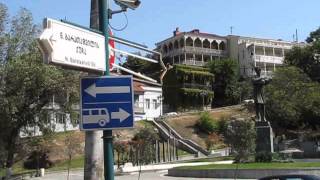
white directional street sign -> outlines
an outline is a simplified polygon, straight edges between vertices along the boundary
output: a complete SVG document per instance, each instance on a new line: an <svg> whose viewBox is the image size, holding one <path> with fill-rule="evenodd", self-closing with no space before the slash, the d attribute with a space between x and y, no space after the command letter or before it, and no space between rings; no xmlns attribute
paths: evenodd
<svg viewBox="0 0 320 180"><path fill-rule="evenodd" d="M52 64L57 64L62 66L66 66L73 69L82 69L92 71L99 71L103 72L106 70L105 51L105 37L97 33L95 33L86 29L82 28L58 21L52 19L46 18L44 21L44 30L39 38L39 42L42 52L44 56L44 62Z"/></svg>
<svg viewBox="0 0 320 180"><path fill-rule="evenodd" d="M132 128L134 120L133 97L132 76L105 76L101 77L86 77L81 80L81 130L117 129L124 128Z"/></svg>

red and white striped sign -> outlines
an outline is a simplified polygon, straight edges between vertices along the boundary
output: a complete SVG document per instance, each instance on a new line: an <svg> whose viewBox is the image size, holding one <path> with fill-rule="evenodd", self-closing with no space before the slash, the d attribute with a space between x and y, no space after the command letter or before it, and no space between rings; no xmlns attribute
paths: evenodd
<svg viewBox="0 0 320 180"><path fill-rule="evenodd" d="M113 66L112 66L115 62L115 51L113 50L115 47L115 41L111 39L109 39L109 47L108 45L109 49L109 69L111 70ZM112 36L113 34L110 28L109 30L109 35Z"/></svg>

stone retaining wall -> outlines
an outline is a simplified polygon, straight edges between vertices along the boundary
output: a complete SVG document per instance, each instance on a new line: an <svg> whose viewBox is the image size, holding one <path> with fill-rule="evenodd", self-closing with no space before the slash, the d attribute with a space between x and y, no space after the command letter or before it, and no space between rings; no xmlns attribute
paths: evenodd
<svg viewBox="0 0 320 180"><path fill-rule="evenodd" d="M302 174L315 175L320 176L320 168L296 169L240 169L236 171L233 169L222 169L202 170L198 170L182 169L174 168L168 170L168 174L169 176L180 177L185 177L206 178L231 178L254 179L269 176L277 175L292 174Z"/></svg>

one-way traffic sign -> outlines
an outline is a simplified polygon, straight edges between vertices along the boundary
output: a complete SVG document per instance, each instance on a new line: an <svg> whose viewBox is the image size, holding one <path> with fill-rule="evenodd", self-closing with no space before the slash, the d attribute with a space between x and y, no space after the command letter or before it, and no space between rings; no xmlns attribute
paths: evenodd
<svg viewBox="0 0 320 180"><path fill-rule="evenodd" d="M102 77L88 77L81 79L81 130L91 130L131 128L133 127L134 116L133 105L133 97L132 76L104 76Z"/></svg>

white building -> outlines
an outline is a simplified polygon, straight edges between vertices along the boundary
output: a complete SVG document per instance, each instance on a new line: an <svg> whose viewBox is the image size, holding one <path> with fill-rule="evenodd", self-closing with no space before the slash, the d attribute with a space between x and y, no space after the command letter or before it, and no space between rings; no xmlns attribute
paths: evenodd
<svg viewBox="0 0 320 180"><path fill-rule="evenodd" d="M155 83L134 78L134 104L135 118L134 116L135 121L144 120L152 120L162 115L163 108L162 105L162 88L161 84Z"/></svg>
<svg viewBox="0 0 320 180"><path fill-rule="evenodd" d="M223 36L219 36L214 34L203 33L196 29L189 32L180 32L178 27L173 33L173 37L170 37L160 42L156 43L157 50L163 54L163 57L166 62L172 64L184 64L189 65L202 66L206 64L206 63L215 59L225 58L228 54L227 49L227 38Z"/></svg>
<svg viewBox="0 0 320 180"><path fill-rule="evenodd" d="M261 70L261 75L267 76L272 74L272 72L276 70L276 68L283 65L286 53L294 46L305 46L304 43L291 42L280 40L267 39L229 35L228 37L230 45L229 53L230 52L229 56L235 59L238 59L240 70L241 75L246 76L250 76L254 75L253 67L260 67L262 71Z"/></svg>
<svg viewBox="0 0 320 180"><path fill-rule="evenodd" d="M283 63L286 52L290 50L294 46L305 46L305 43L292 42L280 40L269 39L249 37L237 36L233 35L223 36L201 32L197 29L186 32L180 32L178 27L174 32L173 36L157 43L156 44L158 52L161 52L166 63L175 64L183 64L199 66L203 66L210 61L220 60L222 58L230 58L238 60L241 75L246 77L254 75L253 68L259 66L262 70L262 75L270 75L277 67L282 65Z"/></svg>
<svg viewBox="0 0 320 180"><path fill-rule="evenodd" d="M36 118L37 120L41 118L41 120L46 122L45 126L43 127L52 130L50 131L57 132L61 132L74 130L78 130L79 128L79 116L72 121L70 115L63 112L62 112L60 107L57 102L56 104L55 97L56 96L52 96L51 102L46 106L43 109L42 113L37 117ZM42 134L41 130L39 126L31 126L24 129L23 128L20 132L20 137L35 136L41 136ZM79 112L79 107L80 106L77 105L73 106L74 111Z"/></svg>

